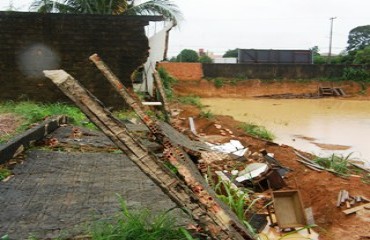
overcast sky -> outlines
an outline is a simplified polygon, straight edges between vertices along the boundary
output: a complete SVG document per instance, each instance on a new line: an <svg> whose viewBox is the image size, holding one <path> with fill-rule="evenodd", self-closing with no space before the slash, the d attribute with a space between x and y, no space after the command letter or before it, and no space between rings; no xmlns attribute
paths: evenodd
<svg viewBox="0 0 370 240"><path fill-rule="evenodd" d="M328 53L330 25L329 17L338 17L334 20L333 41L333 52L338 53L345 49L349 31L357 26L370 25L370 0L253 0L174 0L184 14L185 20L181 23L179 28L171 31L169 52L169 56L177 55L182 49L187 48L197 50L201 48L222 55L227 49L242 48L269 49L308 49L317 45L322 53ZM13 6L19 10L27 11L32 0L13 0ZM0 9L5 10L9 5L10 0L0 0Z"/></svg>

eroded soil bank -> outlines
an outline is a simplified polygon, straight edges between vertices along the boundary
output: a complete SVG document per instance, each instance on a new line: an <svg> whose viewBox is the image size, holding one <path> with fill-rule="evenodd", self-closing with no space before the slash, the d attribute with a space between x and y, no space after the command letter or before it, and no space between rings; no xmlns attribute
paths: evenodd
<svg viewBox="0 0 370 240"><path fill-rule="evenodd" d="M370 90L366 90L369 86L368 84L351 81L339 81L335 82L331 81L301 80L302 81L284 80L273 80L269 81L265 80L246 80L224 79L217 80L213 79L207 80L205 79L194 81L181 81L180 79L174 87L175 91L180 95L187 95L191 94L203 97L217 97L240 98L259 97L269 95L284 95L288 94L299 95L307 95L308 99L310 94L317 94L319 87L338 87L343 89L346 94L345 97L349 97L357 99L370 99ZM219 87L216 87L215 81L218 81Z"/></svg>

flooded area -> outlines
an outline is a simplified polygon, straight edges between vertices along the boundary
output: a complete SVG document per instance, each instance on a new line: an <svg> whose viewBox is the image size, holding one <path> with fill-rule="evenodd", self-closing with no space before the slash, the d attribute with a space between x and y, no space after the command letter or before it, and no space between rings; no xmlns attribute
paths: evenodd
<svg viewBox="0 0 370 240"><path fill-rule="evenodd" d="M275 142L292 146L298 149L321 156L326 156L333 153L346 156L351 153L351 159L358 159L365 160L370 166L370 149L369 145L370 133L370 101L349 100L339 99L238 99L224 98L203 98L202 103L213 113L233 116L238 121L255 123L264 126L276 136Z"/></svg>

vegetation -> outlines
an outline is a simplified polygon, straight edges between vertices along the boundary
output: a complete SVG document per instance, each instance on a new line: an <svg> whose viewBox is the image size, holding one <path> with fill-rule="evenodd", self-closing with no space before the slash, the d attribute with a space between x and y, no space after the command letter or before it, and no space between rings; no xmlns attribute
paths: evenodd
<svg viewBox="0 0 370 240"><path fill-rule="evenodd" d="M229 206L231 210L235 213L238 218L247 228L251 235L257 237L257 233L249 223L247 218L246 213L251 211L254 205L258 199L252 200L248 195L253 192L247 189L243 189L247 192L244 193L238 192L235 189L231 188L231 184L223 181L219 178L217 184L213 181L212 175L210 171L208 171L208 178L210 186L215 190L217 197L227 205Z"/></svg>
<svg viewBox="0 0 370 240"><path fill-rule="evenodd" d="M220 88L224 86L224 80L221 78L215 78L213 82L214 82L214 86L217 88Z"/></svg>
<svg viewBox="0 0 370 240"><path fill-rule="evenodd" d="M257 125L253 123L244 123L242 124L241 124L240 128L250 135L261 138L267 140L272 140L275 138L274 134L267 130L265 127Z"/></svg>
<svg viewBox="0 0 370 240"><path fill-rule="evenodd" d="M357 64L370 64L370 46L368 46L361 50L359 50L357 51L354 57L354 63Z"/></svg>
<svg viewBox="0 0 370 240"><path fill-rule="evenodd" d="M76 107L71 106L66 104L59 103L51 104L46 104L31 102L32 101L14 102L11 101L7 102L3 102L0 106L0 113L14 113L22 118L23 122L20 127L16 131L16 133L23 131L28 128L32 124L41 121L48 117L59 115L66 115L71 118L71 122L76 125L80 126L84 126L92 128L96 128L93 124L89 122L85 115ZM10 138L12 136L5 136L0 139L0 141L4 141Z"/></svg>
<svg viewBox="0 0 370 240"><path fill-rule="evenodd" d="M346 156L332 154L331 156L327 157L317 157L314 159L312 160L321 166L329 170L331 170L341 175L346 175L349 171L349 167L348 169L349 163L349 159L352 154L353 153L351 153Z"/></svg>
<svg viewBox="0 0 370 240"><path fill-rule="evenodd" d="M227 50L223 56L222 56L223 58L232 57L237 58L238 56L238 49L236 49L238 48L234 49L230 50L232 49Z"/></svg>
<svg viewBox="0 0 370 240"><path fill-rule="evenodd" d="M363 81L370 81L370 73L364 69L362 68L358 68L348 67L344 69L342 78L345 80Z"/></svg>
<svg viewBox="0 0 370 240"><path fill-rule="evenodd" d="M197 52L193 50L189 49L184 49L177 55L176 60L178 62L199 62L199 57Z"/></svg>
<svg viewBox="0 0 370 240"><path fill-rule="evenodd" d="M348 45L347 47L347 51L354 51L361 50L370 45L370 25L366 25L364 26L359 26L353 29L349 32L348 41L347 40Z"/></svg>
<svg viewBox="0 0 370 240"><path fill-rule="evenodd" d="M161 67L161 68L158 69L158 73L162 81L166 96L170 100L174 98L173 86L177 81L177 79L176 79L167 72L167 70Z"/></svg>
<svg viewBox="0 0 370 240"><path fill-rule="evenodd" d="M138 240L157 240L164 239L162 240L181 239L192 239L191 235L183 228L176 226L175 218L171 217L168 212L154 216L148 209L142 209L139 211L129 211L124 200L120 199L121 211L117 217L113 219L101 220L94 224L91 230L92 240L129 240L133 239Z"/></svg>
<svg viewBox="0 0 370 240"><path fill-rule="evenodd" d="M200 116L201 118L212 119L214 118L214 114L209 110L207 111L202 111L200 112Z"/></svg>
<svg viewBox="0 0 370 240"><path fill-rule="evenodd" d="M203 108L204 107L200 100L200 96L190 95L188 96L179 97L179 102L184 103L182 104L187 104L195 106L199 108Z"/></svg>
<svg viewBox="0 0 370 240"><path fill-rule="evenodd" d="M202 63L213 63L213 59L211 58L207 55L204 55L199 57L199 62Z"/></svg>
<svg viewBox="0 0 370 240"><path fill-rule="evenodd" d="M175 24L182 20L182 15L176 4L169 0L150 0L136 5L136 0L59 0L61 1L53 0L34 0L30 8L31 11L34 11L46 13L50 12L69 13L94 14L123 15L163 15L165 19L173 21Z"/></svg>
<svg viewBox="0 0 370 240"><path fill-rule="evenodd" d="M0 169L0 181L1 181L11 175L11 171L7 169L3 168L5 169Z"/></svg>

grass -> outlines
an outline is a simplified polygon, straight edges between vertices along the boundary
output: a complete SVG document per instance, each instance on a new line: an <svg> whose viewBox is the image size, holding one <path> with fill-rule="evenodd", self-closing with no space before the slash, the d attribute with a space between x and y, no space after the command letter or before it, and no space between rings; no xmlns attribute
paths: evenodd
<svg viewBox="0 0 370 240"><path fill-rule="evenodd" d="M59 103L48 104L38 103L27 101L17 102L9 101L0 103L0 113L12 113L17 115L22 118L22 123L20 127L16 130L16 133L22 132L28 128L32 124L43 120L48 117L59 115L66 115L71 118L72 123L79 126L83 126L91 128L96 128L93 124L89 122L85 115L76 107L65 104ZM11 137L11 135L7 136L0 137L0 141L5 141Z"/></svg>
<svg viewBox="0 0 370 240"><path fill-rule="evenodd" d="M213 113L209 110L207 111L201 111L199 115L201 118L212 119L215 117Z"/></svg>
<svg viewBox="0 0 370 240"><path fill-rule="evenodd" d="M189 233L184 228L176 226L176 222L174 218L170 216L168 212L162 214L154 215L147 209L142 209L138 211L129 211L124 200L120 197L121 210L117 218L108 220L102 220L97 222L92 226L91 235L93 240L158 240L193 239Z"/></svg>
<svg viewBox="0 0 370 240"><path fill-rule="evenodd" d="M192 105L198 107L200 109L204 107L200 100L200 96L190 95L188 96L179 97L179 101L180 103Z"/></svg>
<svg viewBox="0 0 370 240"><path fill-rule="evenodd" d="M312 160L321 166L329 170L331 170L341 175L345 175L349 173L350 169L349 168L349 159L352 154L353 153L351 153L346 156L332 154L331 156L327 157L317 157Z"/></svg>
<svg viewBox="0 0 370 240"><path fill-rule="evenodd" d="M3 168L5 169L0 169L0 181L1 181L11 175L11 171L7 169Z"/></svg>
<svg viewBox="0 0 370 240"><path fill-rule="evenodd" d="M275 139L275 138L274 134L266 129L265 127L257 125L253 123L242 123L240 126L241 129L247 133L253 136L258 137L265 140L271 140Z"/></svg>
<svg viewBox="0 0 370 240"><path fill-rule="evenodd" d="M177 82L177 79L170 75L167 71L167 70L161 67L161 68L158 69L158 73L162 81L165 93L167 98L169 99L173 99L174 97L173 85Z"/></svg>
<svg viewBox="0 0 370 240"><path fill-rule="evenodd" d="M250 193L253 193L253 191L244 188L244 193L237 192L235 189L231 188L231 184L229 182L225 182L220 178L218 178L218 182L216 185L212 180L212 175L209 168L208 171L207 178L211 187L215 190L217 197L227 205L229 206L231 210L235 213L238 218L245 226L251 235L257 237L257 233L255 229L251 225L246 217L246 213L251 211L255 204L259 199L252 200L249 196Z"/></svg>

